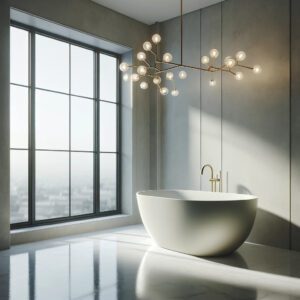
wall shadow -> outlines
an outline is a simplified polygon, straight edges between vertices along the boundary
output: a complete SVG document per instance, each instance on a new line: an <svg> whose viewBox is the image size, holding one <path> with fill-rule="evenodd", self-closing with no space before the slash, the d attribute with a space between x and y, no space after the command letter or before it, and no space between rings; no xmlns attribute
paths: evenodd
<svg viewBox="0 0 300 300"><path fill-rule="evenodd" d="M282 248L300 251L300 242L298 237L300 237L300 227L287 220L268 211L259 207L258 206L255 222L252 230L247 240L247 241L259 244L262 244ZM248 188L242 185L238 185L237 192L243 194L253 194ZM274 236L278 236L278 239L274 239Z"/></svg>

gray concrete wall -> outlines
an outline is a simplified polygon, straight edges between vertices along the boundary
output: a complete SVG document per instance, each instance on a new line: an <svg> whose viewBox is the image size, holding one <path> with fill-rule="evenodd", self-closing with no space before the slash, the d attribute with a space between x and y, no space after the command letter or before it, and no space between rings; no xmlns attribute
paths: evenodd
<svg viewBox="0 0 300 300"><path fill-rule="evenodd" d="M9 144L9 121L8 117L9 101L9 52L9 14L8 5L14 8L48 20L103 39L129 47L134 51L123 56L126 60L136 61L135 54L141 50L142 44L150 35L150 27L90 1L82 0L10 0L8 4L6 0L0 2L0 40L1 44L0 55L1 68L0 109L1 134L0 157L0 171L1 175L0 188L0 226L0 246L7 247L9 238L9 154L8 150ZM150 180L149 121L149 92L141 91L136 84L132 86L127 82L123 87L123 99L122 110L123 114L122 143L122 192L123 212L128 215L115 220L105 219L62 226L57 226L53 229L41 227L35 230L13 232L12 243L18 243L77 233L117 226L132 224L140 222L135 193L138 190L150 188Z"/></svg>
<svg viewBox="0 0 300 300"><path fill-rule="evenodd" d="M241 49L246 51L248 55L247 62L252 65L256 63L263 65L263 73L258 76L244 71L245 77L243 81L237 81L223 72L222 96L223 106L222 116L223 124L223 170L228 173L228 187L230 192L249 192L259 197L259 208L254 227L249 240L253 242L289 248L289 224L290 198L289 149L290 145L289 132L289 1L281 0L231 0L223 3L222 23L223 31L222 36L223 58Z"/></svg>
<svg viewBox="0 0 300 300"><path fill-rule="evenodd" d="M222 167L222 120L221 116L222 108L222 101L221 94L222 80L220 72L212 73L203 72L201 75L201 95L200 99L201 103L201 120L200 142L201 147L200 152L201 162L201 166L209 162L214 167L216 171L220 171ZM222 26L221 9L221 5L215 5L202 10L201 11L201 56L208 55L210 50L215 48L221 52L222 47L221 38ZM205 190L209 190L211 186L209 182L210 172L206 171L201 179L201 189ZM209 80L216 80L217 85L214 87L209 86ZM216 64L221 65L221 55L216 60ZM197 168L198 176L200 171Z"/></svg>
<svg viewBox="0 0 300 300"><path fill-rule="evenodd" d="M161 140L161 188L198 188L200 179L202 189L209 190L208 176L200 177L200 167L205 163L212 163L217 170L222 169L224 176L224 189L233 192L256 194L259 198L259 207L254 229L248 241L288 248L291 242L290 238L291 228L297 228L291 222L299 226L300 221L299 202L300 192L299 188L300 170L299 161L300 107L298 103L299 93L299 45L295 40L292 50L294 62L293 101L293 144L292 153L293 177L292 220L290 214L290 119L290 6L288 0L228 0L220 4L215 5L186 16L185 19L191 19L184 26L189 33L185 38L184 50L192 65L199 65L199 54L204 55L213 47L222 51L222 59L229 55L234 55L239 50L245 50L248 56L246 62L252 65L256 63L262 65L263 73L258 76L246 71L244 80L239 82L226 73L214 75L218 85L213 89L208 86L209 74L201 73L201 84L198 76L189 71L189 81L180 86L181 98L161 98L161 114L162 124L159 136ZM178 39L179 35L178 18L160 24L162 36L164 40L164 50L170 50L178 61L179 49ZM299 3L294 0L294 9L293 28L299 27ZM294 240L292 244L299 245L299 231L293 229ZM292 36L299 41L299 29L295 29ZM194 26L186 25L191 22L200 24L201 32Z"/></svg>
<svg viewBox="0 0 300 300"><path fill-rule="evenodd" d="M161 188L200 189L200 178L199 174L200 162L200 137L199 133L200 127L200 74L196 71L190 71L186 80L182 80L178 79L178 69L174 74L176 78L177 86L181 94L177 97L172 97L170 94L160 98L161 116L161 148L162 146L160 171L161 177ZM184 16L185 27L184 32L184 51L183 62L187 64L200 64L200 10ZM173 54L173 62L180 62L180 41L179 36L180 28L179 19L173 19L161 24L161 32L163 40L161 49L162 53L169 51ZM170 83L163 81L167 86L171 87Z"/></svg>
<svg viewBox="0 0 300 300"><path fill-rule="evenodd" d="M10 223L9 220L9 156L9 87L9 9L8 0L0 1L0 79L0 179L1 177L0 184L0 249L8 248L10 239L9 234Z"/></svg>

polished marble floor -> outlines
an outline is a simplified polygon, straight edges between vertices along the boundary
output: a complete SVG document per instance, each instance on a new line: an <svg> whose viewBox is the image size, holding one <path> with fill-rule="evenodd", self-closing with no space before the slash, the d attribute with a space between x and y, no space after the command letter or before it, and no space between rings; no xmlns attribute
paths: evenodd
<svg viewBox="0 0 300 300"><path fill-rule="evenodd" d="M87 300L117 300L121 299L128 300L140 299L155 300L180 299L227 300L227 299L248 300L256 299L275 300L300 299L300 252L295 252L252 244L245 244L233 255L221 258L198 258L158 248L154 245L142 226L138 225L102 232L15 246L9 250L0 252L0 299L23 300L31 299L44 300L62 300L66 299Z"/></svg>

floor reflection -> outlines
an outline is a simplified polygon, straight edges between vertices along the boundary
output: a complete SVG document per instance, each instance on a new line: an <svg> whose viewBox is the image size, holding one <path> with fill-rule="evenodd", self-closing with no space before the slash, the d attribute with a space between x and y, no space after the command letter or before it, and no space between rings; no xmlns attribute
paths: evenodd
<svg viewBox="0 0 300 300"><path fill-rule="evenodd" d="M136 284L136 292L138 299L155 299L159 300L172 299L204 299L208 300L221 299L247 299L249 300L256 299L257 294L255 288L247 288L235 287L229 284L226 284L211 280L207 280L204 273L199 273L192 271L194 266L194 262L166 255L161 255L151 248L145 255L139 269ZM236 259L237 264L241 264L245 267L248 267L241 256L237 254L231 259Z"/></svg>
<svg viewBox="0 0 300 300"><path fill-rule="evenodd" d="M0 252L0 300L63 300L67 299L86 300L125 300L196 299L215 300L232 299L246 300L259 299L279 299L283 300L300 299L300 280L299 275L300 253L248 244L243 245L235 254L226 257L205 259L186 255L162 249L154 246L142 227L138 226L102 233L85 235L12 247L10 250Z"/></svg>

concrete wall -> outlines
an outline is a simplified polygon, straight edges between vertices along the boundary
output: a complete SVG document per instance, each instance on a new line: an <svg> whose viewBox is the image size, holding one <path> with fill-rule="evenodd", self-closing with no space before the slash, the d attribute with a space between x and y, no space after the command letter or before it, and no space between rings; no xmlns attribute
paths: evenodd
<svg viewBox="0 0 300 300"><path fill-rule="evenodd" d="M196 189L200 188L199 168L195 166L200 166L200 141L199 137L200 123L200 74L196 71L190 71L187 79L183 81L179 80L176 73L176 77L177 87L181 93L178 97L172 97L170 94L160 99L161 109L161 146L162 146L160 171L161 177L161 187L171 188ZM184 51L183 62L187 64L200 64L200 12L196 11L185 16L184 19L185 24L184 35ZM178 19L174 19L161 24L161 34L163 38L161 53L168 52L172 52L175 61L180 61L180 42L179 38L180 24Z"/></svg>
<svg viewBox="0 0 300 300"><path fill-rule="evenodd" d="M300 6L297 0L293 0L292 19L292 65L290 65L290 0L228 0L222 3L185 15L185 24L186 32L184 46L185 55L193 65L199 65L199 53L204 56L212 47L221 50L222 60L229 55L233 55L239 50L245 50L248 56L246 62L252 65L256 63L262 65L263 73L256 76L250 71L244 71L244 81L237 81L227 73L213 75L218 85L214 88L209 87L210 74L202 73L200 84L199 77L190 70L188 80L180 86L181 95L177 98L160 97L161 127L158 131L158 138L161 142L161 188L198 188L201 180L201 189L209 190L208 174L200 178L200 167L206 163L212 163L216 170L222 169L224 176L224 191L256 194L259 198L259 211L249 241L286 248L300 249L299 239L300 211L300 170L300 129L299 82L300 62L299 58L300 44L299 18ZM176 55L174 61L178 61L179 53L179 34L178 19L173 19L160 24L164 47L163 51L167 50ZM292 119L290 115L290 83L292 87ZM290 177L290 165L292 161L292 181ZM292 81L290 77L290 66L292 66ZM292 140L289 139L292 127Z"/></svg>
<svg viewBox="0 0 300 300"><path fill-rule="evenodd" d="M199 135L201 148L200 150L201 162L201 166L208 162L212 164L216 171L220 171L222 168L222 120L221 116L222 110L222 99L221 95L222 81L221 73L209 73L203 72L201 75L201 93L200 97L201 105L200 114L201 130ZM222 47L222 41L221 36L222 30L221 5L215 5L208 8L201 10L201 48L200 50L201 56L209 54L210 49L218 49L221 53ZM206 171L201 179L201 189L205 190L209 190L211 186L209 182L210 173ZM209 80L215 80L217 84L215 87L209 86ZM221 65L221 55L216 60L217 64ZM200 171L198 167L197 171L197 175L200 176Z"/></svg>
<svg viewBox="0 0 300 300"><path fill-rule="evenodd" d="M0 171L1 175L0 188L0 247L7 247L9 238L9 116L9 6L28 13L100 38L129 47L134 51L123 56L126 60L136 60L131 54L141 50L142 42L150 35L150 27L90 1L82 0L10 0L10 4L6 0L0 2L0 40L1 44L0 55L1 76L0 85L0 120L1 124L0 129L1 142L0 147ZM123 100L122 109L123 113L122 170L123 181L122 194L122 200L124 204L124 214L129 214L118 219L105 218L79 223L72 223L61 227L45 228L41 227L25 231L17 231L12 234L12 243L14 244L70 234L102 229L110 227L134 224L140 222L135 196L136 190L148 189L150 185L149 157L150 159L149 144L149 93L141 90L135 86L128 84L123 89Z"/></svg>
<svg viewBox="0 0 300 300"><path fill-rule="evenodd" d="M258 63L263 66L263 73L258 76L245 71L245 80L237 81L223 73L222 95L223 109L222 114L223 126L223 158L222 165L224 172L228 172L228 185L229 191L238 192L249 192L259 197L259 208L254 227L249 239L254 242L289 248L289 216L290 206L289 149L290 145L289 134L289 11L289 1L279 0L232 0L224 3L222 14L222 44L223 58L241 49L247 51L248 56L247 63L253 64Z"/></svg>
<svg viewBox="0 0 300 300"><path fill-rule="evenodd" d="M9 223L9 150L9 5L7 0L5 0L0 2L0 46L1 44L0 53L0 179L1 177L0 184L0 249L4 249L8 247L10 238L9 233L10 224Z"/></svg>

